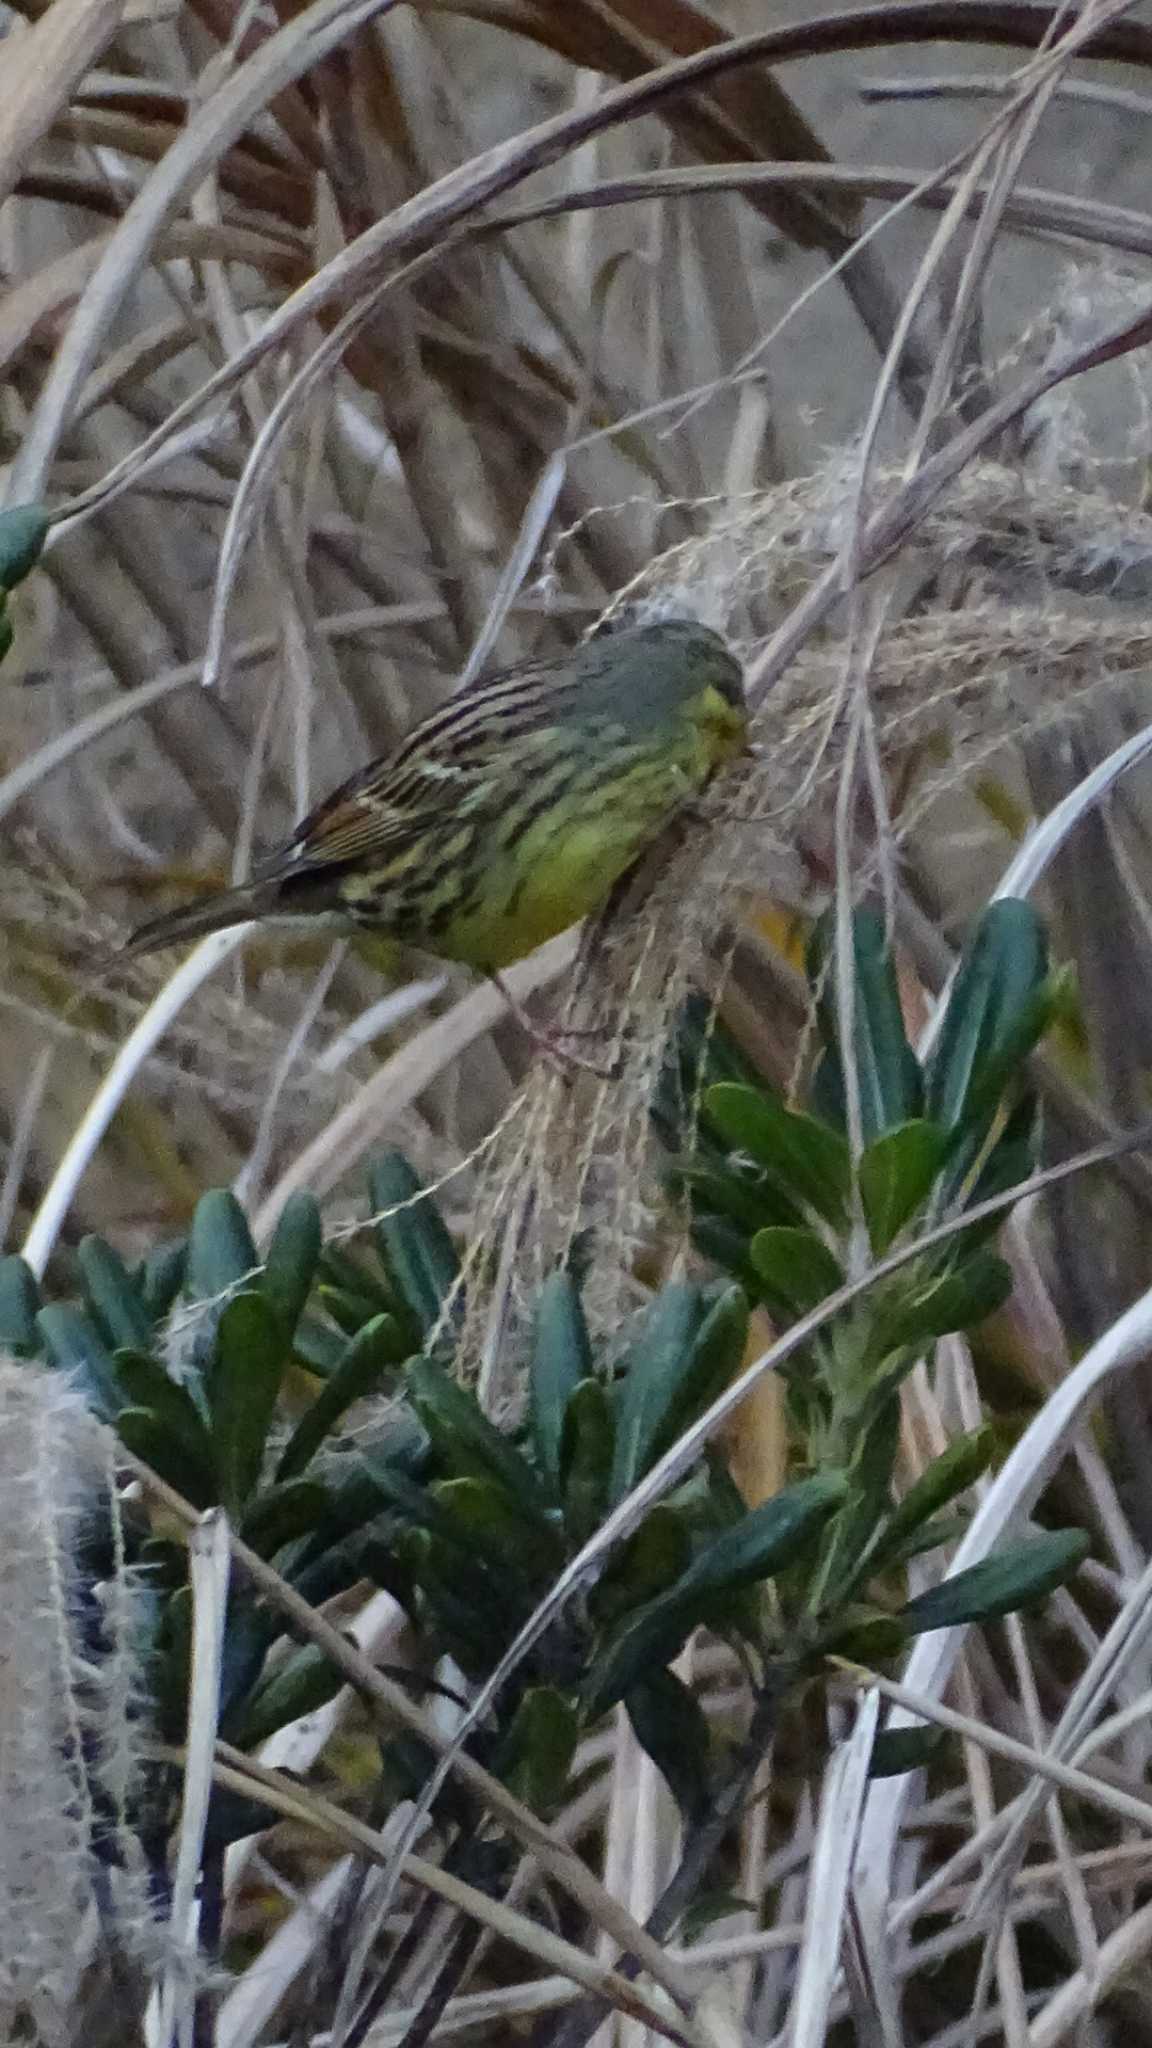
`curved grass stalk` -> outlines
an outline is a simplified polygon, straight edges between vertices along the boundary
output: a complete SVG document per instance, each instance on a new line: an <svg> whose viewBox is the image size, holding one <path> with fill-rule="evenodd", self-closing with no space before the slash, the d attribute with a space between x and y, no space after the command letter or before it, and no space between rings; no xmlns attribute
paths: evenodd
<svg viewBox="0 0 1152 2048"><path fill-rule="evenodd" d="M245 925L207 936L164 986L121 1047L72 1138L44 1196L22 1248L22 1256L38 1278L42 1276L78 1186L141 1066L181 1011L217 967L241 946L251 926Z"/></svg>
<svg viewBox="0 0 1152 2048"><path fill-rule="evenodd" d="M155 236L224 150L236 142L273 97L374 17L395 5L397 0L312 0L312 4L263 43L189 121L130 205L87 286L45 384L9 482L9 503L40 500L44 481L76 397L94 365L99 345L149 254Z"/></svg>

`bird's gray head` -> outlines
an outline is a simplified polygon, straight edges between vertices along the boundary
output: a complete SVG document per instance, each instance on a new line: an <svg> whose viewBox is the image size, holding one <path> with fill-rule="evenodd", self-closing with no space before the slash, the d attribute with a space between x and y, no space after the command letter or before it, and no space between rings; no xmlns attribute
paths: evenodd
<svg viewBox="0 0 1152 2048"><path fill-rule="evenodd" d="M595 633L576 655L581 699L615 715L622 723L642 725L667 716L713 690L733 710L744 710L742 669L720 635L698 620L668 618Z"/></svg>

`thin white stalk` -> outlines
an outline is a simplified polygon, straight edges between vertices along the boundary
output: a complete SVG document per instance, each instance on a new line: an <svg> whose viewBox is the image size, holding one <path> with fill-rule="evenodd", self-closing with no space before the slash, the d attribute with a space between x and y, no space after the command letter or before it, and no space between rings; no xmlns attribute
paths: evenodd
<svg viewBox="0 0 1152 2048"><path fill-rule="evenodd" d="M871 1692L861 1701L851 1737L835 1751L826 1773L810 1864L804 1938L800 1951L788 2033L789 2048L824 2048L845 1928L853 1857L881 1704L878 1692Z"/></svg>
<svg viewBox="0 0 1152 2048"><path fill-rule="evenodd" d="M381 998L335 1035L313 1060L314 1071L326 1074L335 1073L364 1046L402 1022L417 1010L423 1008L444 992L449 982L446 974L424 980L411 982Z"/></svg>
<svg viewBox="0 0 1152 2048"><path fill-rule="evenodd" d="M331 948L272 1072L262 1103L257 1130L247 1160L233 1182L233 1192L242 1206L250 1205L263 1180L271 1153L274 1128L283 1093L291 1073L316 1022L347 949L347 941L339 940Z"/></svg>
<svg viewBox="0 0 1152 2048"><path fill-rule="evenodd" d="M144 1062L185 1006L217 967L242 945L251 927L247 924L225 932L214 933L203 939L149 1006L114 1059L71 1140L43 1198L22 1249L22 1255L36 1276L42 1276L82 1178Z"/></svg>
<svg viewBox="0 0 1152 2048"><path fill-rule="evenodd" d="M221 1680L224 1632L231 1561L231 1542L227 1518L221 1508L208 1510L188 1540L193 1617L184 1785L171 1904L171 1939L159 1995L156 2034L157 2048L191 2048L196 1994L196 1894L212 1787Z"/></svg>
<svg viewBox="0 0 1152 2048"><path fill-rule="evenodd" d="M551 519L567 474L567 459L562 452L552 456L546 464L532 492L513 546L502 571L485 617L457 684L457 688L464 688L477 676L490 656L510 608L519 592Z"/></svg>

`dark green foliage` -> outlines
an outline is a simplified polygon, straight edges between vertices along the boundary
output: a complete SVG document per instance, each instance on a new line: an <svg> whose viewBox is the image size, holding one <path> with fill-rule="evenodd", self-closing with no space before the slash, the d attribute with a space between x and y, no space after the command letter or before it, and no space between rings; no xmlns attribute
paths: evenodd
<svg viewBox="0 0 1152 2048"><path fill-rule="evenodd" d="M723 1629L738 1616L729 1596L747 1586L757 1584L793 1562L832 1513L843 1494L843 1484L830 1476L812 1479L784 1491L706 1545L674 1584L619 1624L587 1676L585 1695L591 1712L603 1712L650 1671L672 1662L696 1626L704 1624Z"/></svg>
<svg viewBox="0 0 1152 2048"><path fill-rule="evenodd" d="M988 1119L1010 1079L1045 1028L1050 1001L1047 948L1042 924L1028 902L1002 899L987 910L962 961L925 1074L926 1109L933 1121L951 1133Z"/></svg>
<svg viewBox="0 0 1152 2048"><path fill-rule="evenodd" d="M638 1741L662 1772L689 1826L707 1814L711 1795L711 1739L707 1719L694 1694L672 1670L658 1669L637 1680L626 1693L624 1704Z"/></svg>
<svg viewBox="0 0 1152 2048"><path fill-rule="evenodd" d="M1035 1166L1036 1106L1020 1071L1045 1025L1051 1002L1044 931L1028 903L1003 901L985 913L963 958L924 1069L904 1031L895 966L881 920L866 910L853 917L851 1005L840 1001L835 932L827 919L814 932L808 960L821 1042L805 1109L792 1108L745 1070L718 1025L708 1030L693 1007L663 1078L655 1117L673 1155L669 1182L690 1203L695 1241L785 1328L820 1309L861 1269L861 1236L875 1261L1026 1178ZM1005 1612L1058 1583L1080 1558L1078 1536L1017 1546L980 1568L971 1595L954 1579L894 1616L870 1601L869 1582L960 1532L963 1519L942 1514L985 1470L993 1450L986 1431L951 1447L898 1503L894 1487L901 1385L917 1359L946 1334L975 1329L1008 1299L1011 1271L986 1246L1000 1219L984 1219L907 1262L829 1319L782 1367L795 1436L809 1470L838 1479L843 1496L824 1520L813 1556L786 1578L799 1620L793 1644L810 1628L827 1645L891 1656L915 1630ZM664 1592L650 1616L630 1624L639 1647L671 1638L672 1596ZM854 1117L850 1118L840 1024L846 1008L852 1013ZM685 1159L686 1103L702 1105L694 1157ZM612 1649L628 1679L629 1653L623 1639ZM859 1158L851 1159L849 1125L859 1132Z"/></svg>
<svg viewBox="0 0 1152 2048"><path fill-rule="evenodd" d="M873 913L859 910L853 920L854 987L853 992L854 1064L865 1147L894 1128L921 1116L925 1089L918 1060L906 1039L895 972L882 920ZM813 1110L829 1112L829 1122L842 1125L845 1086L839 1042L839 1015L832 921L827 917L816 927L808 952L808 965L825 1039L823 1066L814 1089Z"/></svg>
<svg viewBox="0 0 1152 2048"><path fill-rule="evenodd" d="M19 505L0 512L0 590L7 594L17 587L28 575L39 559L50 529L50 518L41 506Z"/></svg>
<svg viewBox="0 0 1152 2048"><path fill-rule="evenodd" d="M26 577L38 561L49 532L50 519L40 506L22 505L0 512L0 661L10 649L14 636L7 605L8 596Z"/></svg>
<svg viewBox="0 0 1152 2048"><path fill-rule="evenodd" d="M495 1760L501 1777L519 1797L545 1817L561 1805L567 1788L573 1757L582 1729L574 1702L553 1686L539 1686L525 1692L518 1703L507 1734Z"/></svg>
<svg viewBox="0 0 1152 2048"><path fill-rule="evenodd" d="M41 1346L36 1319L42 1304L40 1290L33 1274L22 1258L15 1256L0 1258L0 1346L10 1353L20 1357L33 1356Z"/></svg>
<svg viewBox="0 0 1152 2048"><path fill-rule="evenodd" d="M82 1302L42 1302L35 1278L18 1258L0 1262L0 1341L8 1351L67 1371L126 1447L197 1508L224 1504L245 1541L277 1564L308 1598L326 1599L361 1579L369 1550L376 1557L392 1509L384 1483L394 1454L401 1475L428 1453L414 1419L367 1459L355 1454L317 1465L351 1404L391 1384L408 1352L400 1330L417 1328L417 1310L376 1267L365 1265L364 1296L372 1315L347 1336L315 1310L321 1245L318 1209L309 1195L289 1203L262 1264L240 1205L223 1189L206 1195L197 1207L187 1243L163 1248L133 1271L100 1238L85 1238L76 1255ZM339 1682L325 1661L323 1684L309 1664L306 1687L294 1660L267 1686L260 1676L280 1625L234 1586L225 1644L228 1691L226 1731L257 1724L262 1734L303 1709L296 1699L324 1697ZM141 1561L151 1566L158 1594L152 1663L160 1724L172 1739L182 1739L189 1617L183 1553L169 1544L157 1550L144 1524L139 1533ZM295 1410L285 1441L284 1390L295 1362L310 1362L305 1330L314 1343L323 1338L327 1378L309 1401L294 1392ZM166 1339L164 1321L175 1310L175 1337ZM183 1308L181 1290L202 1306ZM397 1566L393 1587L409 1584ZM212 1821L219 1837L224 1803Z"/></svg>
<svg viewBox="0 0 1152 2048"><path fill-rule="evenodd" d="M874 1778L899 1775L930 1764L942 1748L945 1738L943 1729L928 1727L910 1727L881 1732L874 1741L868 1774Z"/></svg>
<svg viewBox="0 0 1152 2048"><path fill-rule="evenodd" d="M982 1622L1018 1611L1039 1602L1069 1577L1088 1554L1089 1540L1083 1531L1072 1529L1039 1535L942 1582L908 1603L901 1611L901 1617L911 1634L972 1622Z"/></svg>
<svg viewBox="0 0 1152 2048"><path fill-rule="evenodd" d="M536 1307L522 1428L498 1428L451 1367L461 1271L449 1230L402 1157L389 1154L371 1172L372 1234L325 1245L314 1199L294 1197L262 1259L234 1196L217 1190L198 1203L187 1244L162 1248L135 1270L94 1237L76 1255L81 1301L48 1304L20 1260L0 1262L0 1342L72 1373L128 1449L200 1509L223 1503L243 1538L314 1604L367 1580L389 1590L408 1613L426 1673L450 1658L471 1684L482 1684L568 1564L742 1369L751 1297L785 1325L818 1310L862 1267L1029 1171L1036 1116L1017 1071L1042 1026L1046 999L1043 937L1026 905L999 905L981 925L923 1073L903 1031L895 972L879 920L863 915L854 927L853 1062L860 1120L847 1116L834 959L824 932L812 944L824 1043L806 1109L788 1107L760 1082L693 1003L653 1111L673 1155L670 1178L690 1207L697 1242L731 1277L677 1279L657 1293L605 1359L589 1337L575 1262L546 1283ZM471 1750L542 1814L563 1804L579 1738L619 1701L692 1825L710 1811L729 1755L672 1664L700 1626L728 1640L762 1701L816 1681L829 1653L882 1663L922 1630L1011 1613L1059 1585L1084 1555L1077 1531L1034 1538L908 1602L901 1575L908 1558L957 1535L963 1497L993 1455L986 1430L953 1444L899 1501L894 1483L902 1379L938 1336L974 1327L1005 1299L1010 1275L986 1243L991 1226L968 1224L828 1317L785 1367L796 1479L749 1509L715 1446L705 1450L568 1601L503 1688ZM227 1615L222 1733L248 1746L331 1697L341 1679L314 1646L284 1643L278 1616L236 1580ZM142 1511L133 1537L153 1576L155 1715L166 1740L182 1740L191 1617L184 1552L154 1538ZM407 1737L383 1748L386 1784L405 1797L425 1782L430 1758ZM906 1770L926 1760L931 1733L917 1729L879 1738L873 1770ZM254 1823L247 1804L214 1799L209 1828L215 1844ZM391 1398L386 1419L335 1444L350 1408L381 1392ZM475 1825L470 1795L449 1784L437 1809L443 1824ZM864 1140L854 1161L849 1124Z"/></svg>
<svg viewBox="0 0 1152 2048"><path fill-rule="evenodd" d="M436 1206L426 1200L412 1206L421 1184L401 1154L388 1155L371 1170L370 1187L373 1209L383 1215L375 1230L384 1267L425 1338L434 1327L459 1277L459 1264L452 1240Z"/></svg>
<svg viewBox="0 0 1152 2048"><path fill-rule="evenodd" d="M564 1421L570 1399L577 1385L593 1373L592 1352L578 1289L570 1273L561 1271L545 1282L537 1312L534 1351L530 1382L530 1419L535 1458L555 1487L559 1482Z"/></svg>
<svg viewBox="0 0 1152 2048"><path fill-rule="evenodd" d="M655 1300L628 1355L616 1402L613 1462L609 1496L616 1501L627 1495L650 1462L652 1446L678 1379L690 1360L703 1314L703 1298L698 1286L674 1283L666 1287Z"/></svg>

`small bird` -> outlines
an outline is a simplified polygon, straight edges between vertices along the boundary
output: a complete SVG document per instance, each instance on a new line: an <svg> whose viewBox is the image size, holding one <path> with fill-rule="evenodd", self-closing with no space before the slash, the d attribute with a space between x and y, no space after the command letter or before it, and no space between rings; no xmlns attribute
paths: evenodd
<svg viewBox="0 0 1152 2048"><path fill-rule="evenodd" d="M747 747L747 722L740 666L719 635L697 621L668 619L594 635L571 654L489 673L464 687L415 729L397 750L360 770L310 813L284 847L260 860L245 884L152 919L133 933L116 957L133 956L252 920L288 921L380 934L446 960L463 963L493 980L535 1042L556 1055L557 1044L528 1020L501 977L501 970L603 906L615 885L675 815L701 793L717 769Z"/></svg>

